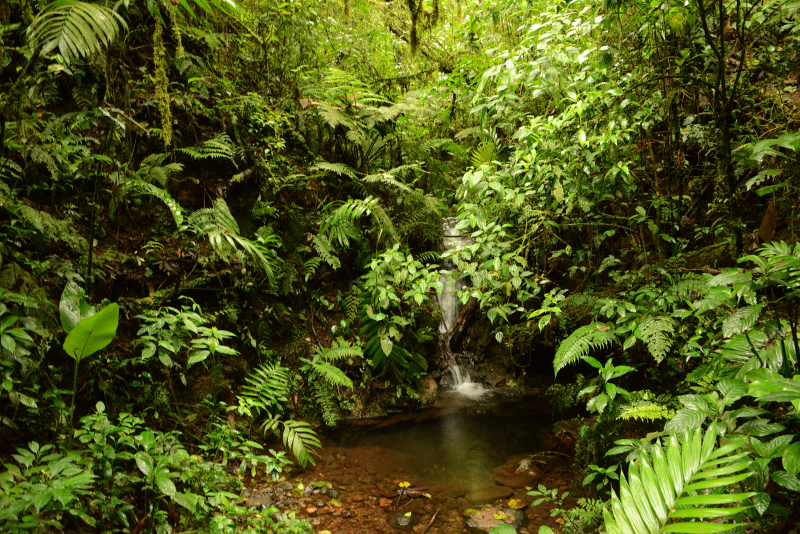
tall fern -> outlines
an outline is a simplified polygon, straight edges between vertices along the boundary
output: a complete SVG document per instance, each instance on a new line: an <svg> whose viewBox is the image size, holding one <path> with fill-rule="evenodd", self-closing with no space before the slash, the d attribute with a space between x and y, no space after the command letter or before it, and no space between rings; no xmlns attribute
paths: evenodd
<svg viewBox="0 0 800 534"><path fill-rule="evenodd" d="M718 490L736 485L753 474L747 469L751 462L746 452L730 455L746 443L744 438L731 441L720 447L716 447L718 429L715 422L704 432L700 429L669 437L666 448L657 442L650 453L643 451L637 461L630 464L628 476L620 475L619 497L612 489L611 511L603 511L607 534L636 534L724 532L745 524L744 523L692 522L681 521L687 519L708 519L725 521L749 509L750 505L731 507L727 505L740 503L754 496L755 492L733 493L722 493Z"/></svg>

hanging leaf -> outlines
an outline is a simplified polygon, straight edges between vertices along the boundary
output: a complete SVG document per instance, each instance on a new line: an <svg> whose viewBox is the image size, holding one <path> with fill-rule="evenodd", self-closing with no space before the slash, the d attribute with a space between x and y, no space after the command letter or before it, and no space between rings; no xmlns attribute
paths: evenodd
<svg viewBox="0 0 800 534"><path fill-rule="evenodd" d="M62 326L67 333L70 333L80 321L96 313L95 307L89 305L85 299L85 291L73 280L66 284L62 293L59 304L60 318Z"/></svg>
<svg viewBox="0 0 800 534"><path fill-rule="evenodd" d="M770 242L775 233L777 224L777 218L776 197L773 196L762 219L758 232L759 237L761 238L763 242Z"/></svg>

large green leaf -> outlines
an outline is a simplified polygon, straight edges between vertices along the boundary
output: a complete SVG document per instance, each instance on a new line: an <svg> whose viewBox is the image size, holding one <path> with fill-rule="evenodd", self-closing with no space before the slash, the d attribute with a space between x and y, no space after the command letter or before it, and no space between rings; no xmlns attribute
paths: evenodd
<svg viewBox="0 0 800 534"><path fill-rule="evenodd" d="M69 64L75 58L86 57L101 51L103 46L107 46L116 39L121 26L127 28L125 21L115 12L105 7L75 0L58 0L45 7L31 23L27 31L28 40L43 56L57 48L65 63Z"/></svg>
<svg viewBox="0 0 800 534"><path fill-rule="evenodd" d="M94 315L80 321L69 334L64 342L63 347L67 354L78 362L104 348L111 342L117 330L119 317L119 308L117 304L113 303Z"/></svg>

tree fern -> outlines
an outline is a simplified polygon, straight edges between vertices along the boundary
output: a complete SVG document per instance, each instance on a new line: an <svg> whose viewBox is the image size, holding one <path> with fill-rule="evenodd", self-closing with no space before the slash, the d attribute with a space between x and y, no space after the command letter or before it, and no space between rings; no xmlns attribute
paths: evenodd
<svg viewBox="0 0 800 534"><path fill-rule="evenodd" d="M646 345L652 357L659 363L663 360L672 346L675 327L675 322L671 317L647 315L642 318L635 331L635 336L643 341Z"/></svg>
<svg viewBox="0 0 800 534"><path fill-rule="evenodd" d="M754 496L755 492L737 493L706 493L706 490L722 489L740 483L753 473L746 470L750 464L748 453L731 454L742 446L746 440L738 439L716 448L717 432L716 424L712 424L705 433L700 429L677 436L670 436L666 448L657 442L649 453L643 450L637 462L630 464L628 476L620 475L620 497L612 490L611 511L603 511L607 534L656 534L662 532L682 533L723 532L744 524L726 524L716 523L682 522L683 519L730 519L751 506L721 507L715 506L739 503Z"/></svg>
<svg viewBox="0 0 800 534"><path fill-rule="evenodd" d="M27 39L34 49L38 49L40 55L47 55L56 48L67 66L76 58L84 58L99 52L117 38L121 27L127 29L127 24L116 12L106 7L76 0L57 0L44 8L31 23L27 30Z"/></svg>
<svg viewBox="0 0 800 534"><path fill-rule="evenodd" d="M585 356L592 350L598 348L602 348L610 344L618 338L611 327L602 323L594 323L589 325L582 327L573 332L569 337L560 344L555 356L553 365L556 374L564 367L573 363Z"/></svg>

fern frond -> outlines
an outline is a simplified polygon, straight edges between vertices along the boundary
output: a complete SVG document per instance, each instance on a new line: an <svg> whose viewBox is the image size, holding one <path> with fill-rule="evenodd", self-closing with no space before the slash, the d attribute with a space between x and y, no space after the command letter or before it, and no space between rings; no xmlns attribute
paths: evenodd
<svg viewBox="0 0 800 534"><path fill-rule="evenodd" d="M328 234L330 242L336 241L340 246L345 247L349 246L349 238L348 240L349 227L355 224L356 220L366 213L372 214L374 208L377 204L377 199L368 196L365 200L353 199L347 201L332 211L328 216L324 218L320 226L320 234ZM327 211L337 203L331 203L325 206L324 211Z"/></svg>
<svg viewBox="0 0 800 534"><path fill-rule="evenodd" d="M590 351L597 348L602 348L614 342L617 338L612 327L603 323L594 323L589 325L579 328L560 344L554 359L554 370L556 375L562 368L575 362L581 358L589 354Z"/></svg>
<svg viewBox="0 0 800 534"><path fill-rule="evenodd" d="M347 176L353 179L357 179L356 171L349 166L343 163L331 163L323 161L312 166L309 170L314 171L320 170L323 171L332 172L339 175Z"/></svg>
<svg viewBox="0 0 800 534"><path fill-rule="evenodd" d="M339 420L339 416L338 407L334 396L328 383L321 381L316 381L311 384L314 397L320 407L323 419L326 425L330 427L335 427Z"/></svg>
<svg viewBox="0 0 800 534"><path fill-rule="evenodd" d="M325 101L318 101L315 106L315 110L331 128L336 128L337 126L341 126L348 130L352 130L356 128L356 125L352 118L337 106Z"/></svg>
<svg viewBox="0 0 800 534"><path fill-rule="evenodd" d="M322 359L326 361L337 361L346 358L362 358L363 352L361 348L344 339L338 339L333 342L332 348L318 348L316 354Z"/></svg>
<svg viewBox="0 0 800 534"><path fill-rule="evenodd" d="M635 331L636 337L642 340L647 346L650 353L656 361L660 363L664 358L672 346L675 327L675 322L671 317L647 315L642 318Z"/></svg>
<svg viewBox="0 0 800 534"><path fill-rule="evenodd" d="M400 243L401 240L391 219L381 205L376 203L376 204L372 206L372 213L382 233L384 233L388 236L391 243Z"/></svg>
<svg viewBox="0 0 800 534"><path fill-rule="evenodd" d="M358 312L361 304L361 299L359 295L360 289L355 284L350 290L345 298L345 316L348 322L351 323L355 321L358 316Z"/></svg>
<svg viewBox="0 0 800 534"><path fill-rule="evenodd" d="M324 379L333 386L340 386L352 388L353 384L351 379L345 375L343 371L334 365L324 360L319 360L316 358L313 360L306 360L310 365L314 373L319 377Z"/></svg>
<svg viewBox="0 0 800 534"><path fill-rule="evenodd" d="M630 463L628 476L620 475L620 496L612 490L611 511L604 510L605 527L608 534L657 534L664 531L678 533L707 532L723 532L744 524L732 524L693 522L669 522L674 519L702 519L729 518L751 507L715 507L741 502L754 496L756 492L734 493L704 493L700 491L712 488L722 488L735 485L752 475L747 468L751 463L746 452L731 455L744 444L745 439L731 441L720 447L716 446L718 428L714 422L705 433L701 429L670 437L666 448L657 442L650 452L643 450L638 460Z"/></svg>
<svg viewBox="0 0 800 534"><path fill-rule="evenodd" d="M316 465L312 455L317 454L312 447L321 448L321 444L315 432L308 423L302 421L286 420L282 422L284 428L282 438L285 447L289 447L301 467L305 467L309 461L312 465Z"/></svg>
<svg viewBox="0 0 800 534"><path fill-rule="evenodd" d="M425 153L429 153L434 150L440 148L445 145L452 143L452 140L448 138L438 138L436 139L431 139L424 142L420 145L419 149Z"/></svg>
<svg viewBox="0 0 800 534"><path fill-rule="evenodd" d="M685 275L678 281L671 286L667 291L668 294L676 295L679 299L693 299L702 297L708 294L709 291L708 280L712 277L707 274L696 274L693 273Z"/></svg>
<svg viewBox="0 0 800 534"><path fill-rule="evenodd" d="M236 153L232 141L228 135L224 133L220 133L215 137L205 141L195 147L180 148L178 151L186 154L197 160L214 159L226 159L235 164L235 159Z"/></svg>
<svg viewBox="0 0 800 534"><path fill-rule="evenodd" d="M170 211L175 221L179 231L185 230L183 210L179 203L172 198L166 191L152 184L139 179L133 179L130 183L134 190L142 194L147 194L155 197L164 202Z"/></svg>
<svg viewBox="0 0 800 534"><path fill-rule="evenodd" d="M188 219L190 224L198 234L206 235L214 251L225 261L230 261L235 257L242 261L241 252L246 253L261 266L270 280L274 280L274 268L277 263L272 253L263 244L249 240L239 235L239 228L224 199L219 198L215 200L212 208L204 208L196 211L189 215Z"/></svg>
<svg viewBox="0 0 800 534"><path fill-rule="evenodd" d="M76 0L57 0L44 8L31 23L27 30L28 41L39 50L39 54L43 56L57 48L67 66L76 58L84 58L99 52L116 39L121 27L127 29L127 24L116 12L106 7Z"/></svg>
<svg viewBox="0 0 800 534"><path fill-rule="evenodd" d="M8 181L16 180L20 178L23 172L21 167L13 161L7 158L0 157L0 178L10 180Z"/></svg>
<svg viewBox="0 0 800 534"><path fill-rule="evenodd" d="M493 142L489 141L483 141L472 153L470 159L471 164L476 168L479 168L483 165L491 164L495 154L495 146Z"/></svg>
<svg viewBox="0 0 800 534"><path fill-rule="evenodd" d="M246 385L242 386L242 396L255 401L265 407L271 407L281 412L288 399L289 383L289 369L278 364L263 364L250 372L245 378Z"/></svg>
<svg viewBox="0 0 800 534"><path fill-rule="evenodd" d="M741 334L746 332L754 326L760 317L760 313L765 305L763 302L758 304L744 307L739 309L728 316L723 323L722 331L724 337L731 337L736 334Z"/></svg>
<svg viewBox="0 0 800 534"><path fill-rule="evenodd" d="M635 401L620 407L621 412L616 419L628 420L633 419L644 421L653 421L661 419L668 419L672 417L675 412L667 407L659 404L648 401Z"/></svg>
<svg viewBox="0 0 800 534"><path fill-rule="evenodd" d="M312 246L320 258L331 266L334 270L339 268L341 266L341 262L335 254L332 246L329 240L324 235L319 234L312 236Z"/></svg>
<svg viewBox="0 0 800 534"><path fill-rule="evenodd" d="M6 204L6 208L16 213L20 219L40 232L45 238L64 243L77 253L86 253L88 250L88 243L85 238L80 235L70 221L56 219L48 213L18 202L14 200Z"/></svg>

